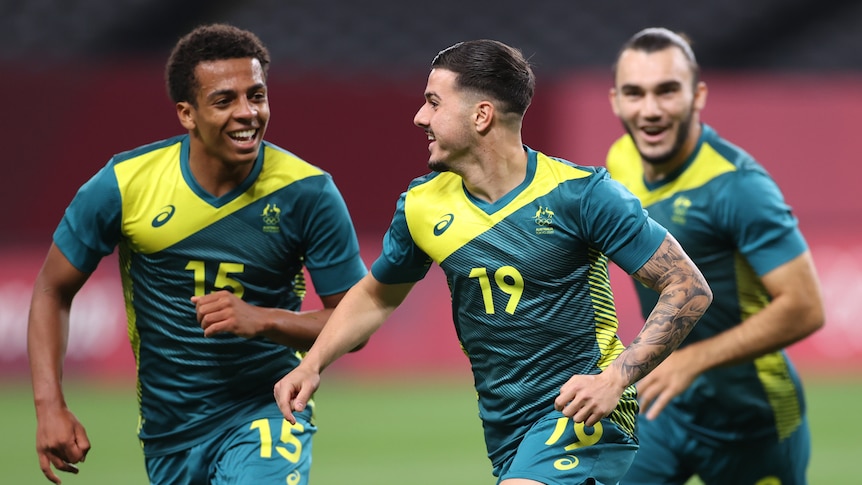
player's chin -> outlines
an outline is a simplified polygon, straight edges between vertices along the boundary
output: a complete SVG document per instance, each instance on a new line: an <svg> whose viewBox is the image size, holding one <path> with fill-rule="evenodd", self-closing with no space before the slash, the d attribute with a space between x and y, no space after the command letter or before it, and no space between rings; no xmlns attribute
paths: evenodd
<svg viewBox="0 0 862 485"><path fill-rule="evenodd" d="M236 164L240 165L250 163L254 163L258 157L261 145L258 143L252 146L240 147L234 149L228 158L232 160Z"/></svg>
<svg viewBox="0 0 862 485"><path fill-rule="evenodd" d="M447 172L451 171L451 167L445 161L438 159L433 158L429 159L428 166L429 169L435 172Z"/></svg>
<svg viewBox="0 0 862 485"><path fill-rule="evenodd" d="M647 162L651 164L661 164L669 160L673 150L669 147L665 147L664 144L660 145L651 145L643 144L638 146L638 150L642 158Z"/></svg>

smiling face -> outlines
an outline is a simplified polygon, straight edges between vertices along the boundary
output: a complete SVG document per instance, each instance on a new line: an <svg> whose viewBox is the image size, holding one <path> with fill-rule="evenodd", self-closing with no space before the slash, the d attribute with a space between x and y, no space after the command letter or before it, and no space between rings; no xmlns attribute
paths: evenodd
<svg viewBox="0 0 862 485"><path fill-rule="evenodd" d="M666 173L682 164L693 152L700 134L700 113L706 102L706 85L700 82L695 85L693 71L682 51L676 47L670 47L655 52L627 49L621 54L617 64L615 85L610 92L610 100L614 112L620 119L625 129L632 137L643 160L655 167L661 166Z"/></svg>
<svg viewBox="0 0 862 485"><path fill-rule="evenodd" d="M425 92L425 102L414 117L414 124L425 131L430 142L428 147L430 154L428 165L430 169L439 172L450 171L469 154L475 143L475 132L472 128L471 115L475 107L475 97L457 87L457 74L447 69L435 68L430 72Z"/></svg>
<svg viewBox="0 0 862 485"><path fill-rule="evenodd" d="M181 102L177 104L177 111L181 124L190 131L191 157L199 162L215 162L229 167L250 166L257 158L270 115L264 71L256 58L240 58L202 62L195 67L196 88L195 103Z"/></svg>

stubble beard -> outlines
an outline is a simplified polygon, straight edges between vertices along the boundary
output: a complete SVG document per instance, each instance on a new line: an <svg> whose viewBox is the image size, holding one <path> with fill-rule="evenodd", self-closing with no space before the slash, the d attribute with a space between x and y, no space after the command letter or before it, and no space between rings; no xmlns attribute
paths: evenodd
<svg viewBox="0 0 862 485"><path fill-rule="evenodd" d="M438 160L432 160L434 159L428 161L428 168L433 171L438 173L447 172L451 171L451 167L444 161Z"/></svg>
<svg viewBox="0 0 862 485"><path fill-rule="evenodd" d="M638 146L638 150L643 161L652 165L662 165L674 159L680 152L687 139L690 132L693 116L693 110L690 110L687 117L680 123L676 131L676 137L673 146L664 153L657 155L646 155ZM623 123L625 129L634 140L636 140L632 129L625 123Z"/></svg>

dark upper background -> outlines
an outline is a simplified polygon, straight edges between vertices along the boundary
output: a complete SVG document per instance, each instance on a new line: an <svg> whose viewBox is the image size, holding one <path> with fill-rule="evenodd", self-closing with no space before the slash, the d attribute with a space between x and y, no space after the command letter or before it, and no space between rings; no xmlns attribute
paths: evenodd
<svg viewBox="0 0 862 485"><path fill-rule="evenodd" d="M518 47L531 59L539 78L538 91L525 128L525 140L539 148L555 144L551 136L555 101L548 86L574 76L607 76L619 46L634 32L646 26L662 25L691 35L705 74L801 76L817 79L842 78L862 88L862 3L857 0L728 0L719 2L595 0L591 1L439 0L434 2L283 0L1 0L0 5L0 88L5 109L0 119L4 143L4 190L0 192L0 245L46 247L52 230L78 186L117 152L182 132L165 93L162 68L174 41L200 22L225 21L255 31L268 46L274 59L270 79L273 119L266 137L331 172L344 193L360 229L385 230L396 198L412 177L425 173L426 147L423 135L410 123L419 105L430 60L439 50L461 40L485 37L498 39ZM817 95L808 81L787 103ZM797 122L822 125L826 120L808 116Z"/></svg>
<svg viewBox="0 0 862 485"><path fill-rule="evenodd" d="M687 0L622 1L544 0L495 0L491 1L449 0L418 2L391 0L348 1L294 0L5 0L0 5L0 60L40 59L44 62L92 60L116 61L138 56L162 61L177 38L201 22L228 21L257 32L268 45L277 64L299 71L314 69L339 77L369 70L392 77L426 68L431 53L460 40L482 37L496 38L524 49L545 75L585 67L606 67L623 40L644 26L661 25L693 35L700 63L714 69L839 70L862 70L862 4L856 0L727 0L719 2L694 2Z"/></svg>

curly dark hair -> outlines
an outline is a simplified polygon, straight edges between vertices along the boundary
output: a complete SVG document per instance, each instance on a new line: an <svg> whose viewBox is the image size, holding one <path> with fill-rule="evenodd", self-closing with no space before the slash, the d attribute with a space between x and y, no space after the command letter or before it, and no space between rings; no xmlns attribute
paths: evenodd
<svg viewBox="0 0 862 485"><path fill-rule="evenodd" d="M179 40L173 49L167 62L165 74L169 97L175 103L184 102L196 103L196 92L199 87L195 74L195 69L200 62L242 58L258 58L266 76L270 62L269 52L263 43L255 34L228 24L210 24L197 27Z"/></svg>

